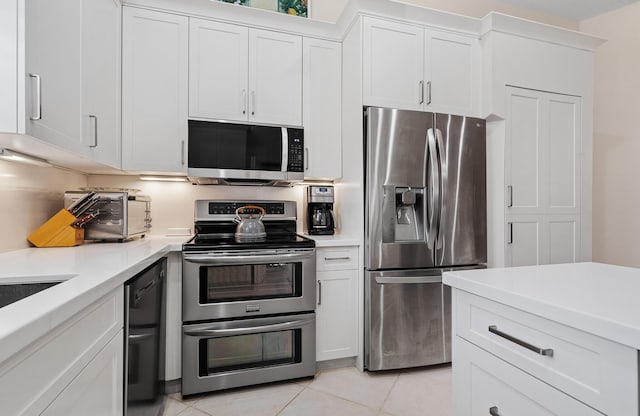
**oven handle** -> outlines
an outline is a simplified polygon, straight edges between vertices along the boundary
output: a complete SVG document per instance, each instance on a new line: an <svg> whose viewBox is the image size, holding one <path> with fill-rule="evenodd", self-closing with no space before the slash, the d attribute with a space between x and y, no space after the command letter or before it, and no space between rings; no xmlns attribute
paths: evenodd
<svg viewBox="0 0 640 416"><path fill-rule="evenodd" d="M314 252L307 252L302 254L298 253L277 255L254 255L232 256L193 256L185 255L184 260L188 262L194 263L214 265L229 264L252 264L257 262L278 263L294 260L301 260L313 258L315 256Z"/></svg>
<svg viewBox="0 0 640 416"><path fill-rule="evenodd" d="M231 336L245 335L257 333L283 330L302 327L313 323L313 319L305 319L303 320L299 320L253 327L230 328L224 329L206 329L190 330L184 331L185 335L196 337L208 337L213 338Z"/></svg>

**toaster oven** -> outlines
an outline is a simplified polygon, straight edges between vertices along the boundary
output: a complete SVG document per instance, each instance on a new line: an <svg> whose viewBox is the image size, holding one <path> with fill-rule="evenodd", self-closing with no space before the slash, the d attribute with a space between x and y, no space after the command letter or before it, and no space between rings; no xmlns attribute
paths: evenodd
<svg viewBox="0 0 640 416"><path fill-rule="evenodd" d="M150 204L151 199L147 196L136 195L128 191L118 191L116 192L95 192L100 201L87 210L83 214L94 214L95 218L84 225L85 233L84 240L126 241L136 237L143 237L151 227ZM89 193L89 191L67 191L64 195L64 202L65 208L69 208L73 203Z"/></svg>

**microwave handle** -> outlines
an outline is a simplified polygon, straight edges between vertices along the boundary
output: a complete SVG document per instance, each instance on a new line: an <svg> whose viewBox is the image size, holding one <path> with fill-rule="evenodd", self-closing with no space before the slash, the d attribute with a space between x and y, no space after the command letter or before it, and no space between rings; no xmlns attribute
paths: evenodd
<svg viewBox="0 0 640 416"><path fill-rule="evenodd" d="M287 172L288 166L288 156L289 150L288 129L285 127L281 127L282 137L282 160L281 171L283 172Z"/></svg>
<svg viewBox="0 0 640 416"><path fill-rule="evenodd" d="M277 331L299 328L313 323L313 319L306 319L302 320L298 320L274 324L260 326L222 329L216 329L212 328L210 329L188 330L184 332L184 335L198 337L224 337L231 336L246 335L260 332Z"/></svg>

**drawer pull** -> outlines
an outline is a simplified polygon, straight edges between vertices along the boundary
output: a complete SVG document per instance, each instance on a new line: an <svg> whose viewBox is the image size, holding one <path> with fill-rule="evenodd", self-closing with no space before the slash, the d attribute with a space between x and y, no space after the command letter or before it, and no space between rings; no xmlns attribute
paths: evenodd
<svg viewBox="0 0 640 416"><path fill-rule="evenodd" d="M489 332L499 336L508 340L514 343L532 351L540 355L551 357L553 357L553 349L545 349L537 347L531 344L498 330L497 326L492 325L488 327Z"/></svg>
<svg viewBox="0 0 640 416"><path fill-rule="evenodd" d="M489 410L489 414L492 416L500 416L499 410L497 406L492 406Z"/></svg>
<svg viewBox="0 0 640 416"><path fill-rule="evenodd" d="M331 258L325 257L324 260L327 261L339 261L341 260L346 261L351 259L351 257L337 257Z"/></svg>

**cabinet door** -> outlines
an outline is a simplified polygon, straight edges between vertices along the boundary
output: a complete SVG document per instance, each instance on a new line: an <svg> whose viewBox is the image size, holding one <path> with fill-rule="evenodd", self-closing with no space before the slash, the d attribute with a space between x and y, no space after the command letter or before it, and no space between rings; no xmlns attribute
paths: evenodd
<svg viewBox="0 0 640 416"><path fill-rule="evenodd" d="M425 77L427 81L425 102L427 111L464 115L477 115L477 99L479 95L477 91L479 84L478 74L480 73L479 62L479 43L478 39L452 34L434 31L425 31Z"/></svg>
<svg viewBox="0 0 640 416"><path fill-rule="evenodd" d="M123 151L122 164L124 170L152 171L186 173L186 143L188 132L188 18L167 13L125 7L123 15L123 68L122 72L123 94L122 100L123 128L122 147Z"/></svg>
<svg viewBox="0 0 640 416"><path fill-rule="evenodd" d="M88 155L89 149L83 144L81 115L82 93L81 89L82 27L82 2L78 0L27 0L25 4L26 68L27 89L26 132L30 135L79 154Z"/></svg>
<svg viewBox="0 0 640 416"><path fill-rule="evenodd" d="M424 30L419 27L369 18L364 18L363 57L363 105L416 110L422 109L424 101Z"/></svg>
<svg viewBox="0 0 640 416"><path fill-rule="evenodd" d="M579 261L581 254L580 215L548 215L545 219L545 253L544 264L550 264L567 263Z"/></svg>
<svg viewBox="0 0 640 416"><path fill-rule="evenodd" d="M303 112L304 139L306 152L305 157L305 178L322 179L333 179L340 178L342 169L341 110L341 91L342 87L341 66L341 43L307 38L303 39L303 95L304 99Z"/></svg>
<svg viewBox="0 0 640 416"><path fill-rule="evenodd" d="M41 415L46 416L84 416L89 415L112 416L118 416L122 414L123 402L123 332L121 329L104 348L74 379L46 409Z"/></svg>
<svg viewBox="0 0 640 416"><path fill-rule="evenodd" d="M302 126L302 37L298 36L257 29L249 29L249 119L254 122L298 126Z"/></svg>
<svg viewBox="0 0 640 416"><path fill-rule="evenodd" d="M522 266L544 264L542 256L543 236L543 219L539 216L522 216L507 216L506 227L506 254L505 258L507 266Z"/></svg>
<svg viewBox="0 0 640 416"><path fill-rule="evenodd" d="M248 119L247 111L248 101L248 27L190 18L189 57L189 117L244 121Z"/></svg>
<svg viewBox="0 0 640 416"><path fill-rule="evenodd" d="M459 337L455 337L453 364L453 416L480 415L509 415L530 416L575 415L591 416L602 415L600 413L556 389L546 384L517 368L512 366Z"/></svg>
<svg viewBox="0 0 640 416"><path fill-rule="evenodd" d="M82 109L83 142L90 150L90 157L94 160L117 168L121 168L121 110L120 106L121 98L121 8L120 3L112 0L96 0L82 3Z"/></svg>
<svg viewBox="0 0 640 416"><path fill-rule="evenodd" d="M341 270L339 271L317 272L317 281L318 287L316 317L316 360L318 361L357 356L357 270Z"/></svg>
<svg viewBox="0 0 640 416"><path fill-rule="evenodd" d="M18 0L5 0L0 3L0 132L15 133L24 133L24 131L20 131L18 111L21 105L18 91L24 89L19 83L24 74L18 72L18 52L19 48L18 23L21 17L19 13Z"/></svg>

